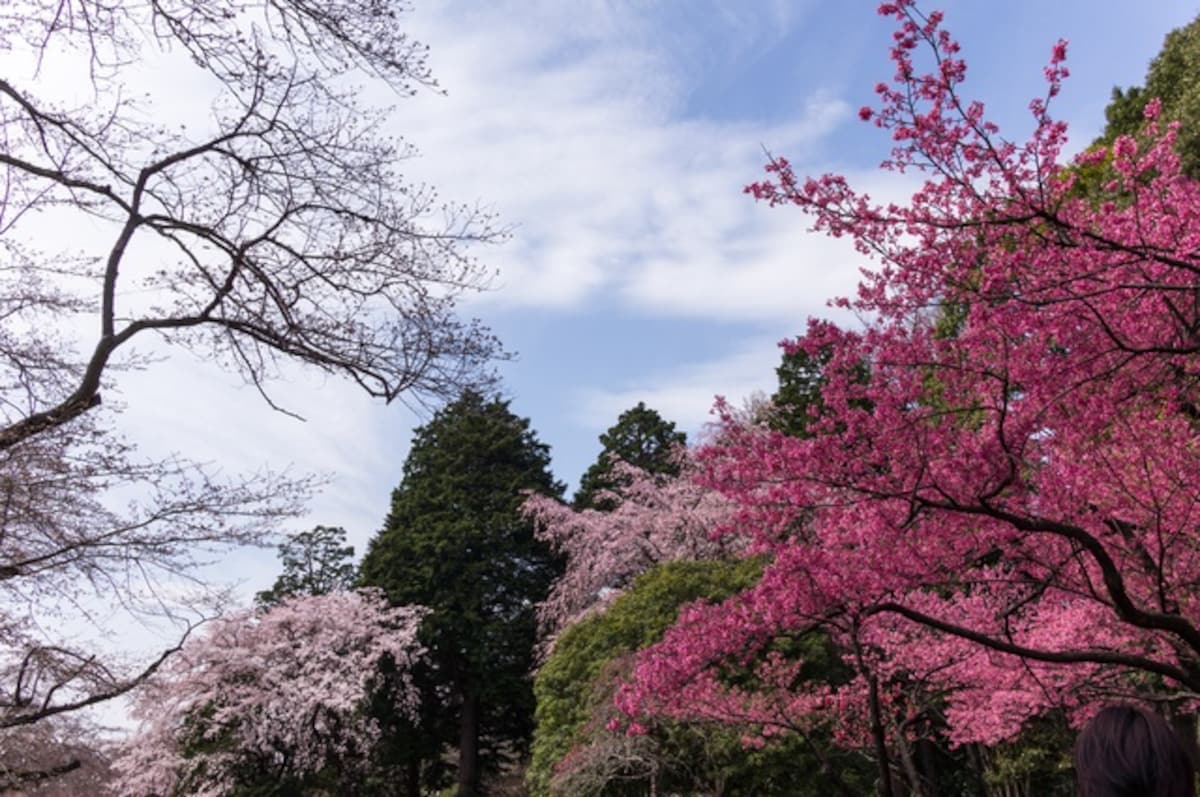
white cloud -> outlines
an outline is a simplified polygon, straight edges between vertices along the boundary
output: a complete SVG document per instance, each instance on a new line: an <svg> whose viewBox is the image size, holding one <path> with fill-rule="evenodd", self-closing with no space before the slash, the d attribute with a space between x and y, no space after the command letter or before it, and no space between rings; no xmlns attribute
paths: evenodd
<svg viewBox="0 0 1200 797"><path fill-rule="evenodd" d="M847 104L835 97L818 93L791 120L772 125L682 116L680 112L698 76L685 74L704 57L704 40L670 48L643 30L636 9L625 3L572 4L569 15L557 4L516 4L465 16L452 4L436 15L417 9L413 25L416 35L432 45L434 67L449 96L422 96L401 105L396 125L426 152L411 168L453 198L485 197L514 228L511 241L482 255L500 270L495 290L476 300L495 308L578 308L603 293L638 308L685 316L710 316L752 321L796 316L795 304L808 294L828 296L827 288L852 286L858 259L819 236L804 236L805 219L798 213L770 212L742 194L742 186L761 175L764 145L796 159L813 158L829 135L849 116ZM715 4L725 45L735 53L796 23L784 5L751 14L733 4Z"/></svg>
<svg viewBox="0 0 1200 797"><path fill-rule="evenodd" d="M118 417L118 429L127 430L147 457L167 456L180 448L189 460L212 464L230 477L262 470L288 470L292 475L315 474L327 476L331 481L310 502L308 515L286 526L296 532L315 524L343 525L359 553L382 522L408 448L409 430L422 421L402 405L383 405L345 381L294 365L285 369L282 377L266 386L275 403L307 419L305 423L271 409L250 386L209 362L177 352L145 371L126 374L120 379L123 411ZM249 589L264 588L279 569L273 551L259 555L247 554L222 564L220 579L251 581Z"/></svg>
<svg viewBox="0 0 1200 797"><path fill-rule="evenodd" d="M770 394L774 389L774 370L779 364L780 352L776 344L783 335L774 338L760 337L744 341L735 352L712 360L683 366L616 387L579 391L575 403L575 419L581 426L600 429L606 428L622 412L641 400L673 421L692 438L713 418L711 412L716 396L722 396L735 405L758 392Z"/></svg>
<svg viewBox="0 0 1200 797"><path fill-rule="evenodd" d="M637 273L621 287L628 302L655 314L762 323L785 328L790 333L801 331L808 316L830 317L829 299L854 294L863 267L872 268L873 262L855 250L851 240L808 231L812 220L794 208L753 206L739 216L737 207L726 209L735 222L706 224L706 215L668 221L672 244L647 254ZM912 180L897 176L881 179L880 175L850 175L850 182L882 202L898 200L911 193ZM721 207L713 207L710 215L718 217Z"/></svg>

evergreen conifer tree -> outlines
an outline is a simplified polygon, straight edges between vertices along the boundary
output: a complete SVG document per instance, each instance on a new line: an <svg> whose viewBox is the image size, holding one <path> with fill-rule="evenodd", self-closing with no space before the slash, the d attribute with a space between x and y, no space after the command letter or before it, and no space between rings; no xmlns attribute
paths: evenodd
<svg viewBox="0 0 1200 797"><path fill-rule="evenodd" d="M636 406L622 413L615 424L599 437L603 448L597 459L584 474L573 502L575 509L611 509L611 502L601 494L606 491L619 490L620 484L612 472L613 458L616 457L647 472L677 475L680 469L672 453L675 448L686 444L686 434L676 430L675 424L666 420L656 411L639 402Z"/></svg>
<svg viewBox="0 0 1200 797"><path fill-rule="evenodd" d="M528 420L511 413L509 402L468 391L417 431L383 528L370 543L360 571L362 583L385 589L394 604L419 604L431 610L422 627L422 640L430 649L433 665L424 685L426 704L420 745L398 740L414 759L407 761L409 790L419 788L420 770L435 769L444 749L458 750L458 795L477 795L483 768L494 769L527 747L533 720L532 668L535 637L535 609L561 571L561 563L547 545L535 539L532 523L519 510L528 491L560 497L564 488L550 473L549 447L538 440Z"/></svg>
<svg viewBox="0 0 1200 797"><path fill-rule="evenodd" d="M1181 158L1182 172L1193 178L1200 177L1200 104L1200 17L1166 35L1162 49L1150 63L1143 86L1134 86L1127 89L1114 88L1111 103L1104 109L1107 122L1104 133L1097 143L1111 145L1119 135L1137 135L1145 124L1144 111L1149 100L1156 98L1161 101L1161 118L1167 121L1179 121L1181 125L1175 147Z"/></svg>
<svg viewBox="0 0 1200 797"><path fill-rule="evenodd" d="M346 532L344 528L317 525L312 530L296 533L278 547L279 557L283 569L271 589L256 593L256 603L263 608L269 608L290 597L322 595L349 589L356 579L356 569L353 563L354 547L346 544Z"/></svg>

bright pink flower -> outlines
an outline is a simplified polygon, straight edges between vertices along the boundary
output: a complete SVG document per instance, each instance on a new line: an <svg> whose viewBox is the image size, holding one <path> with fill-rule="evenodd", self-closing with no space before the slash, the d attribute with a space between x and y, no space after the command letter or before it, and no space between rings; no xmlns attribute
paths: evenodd
<svg viewBox="0 0 1200 797"><path fill-rule="evenodd" d="M1200 690L1200 422L1200 312L1195 301L1200 271L1200 184L1181 175L1173 125L1159 130L1155 101L1143 136L1114 142L1110 194L1083 195L1061 155L1067 125L1050 117L1049 105L1065 77L1066 42L1056 43L1047 72L1047 96L1030 103L1037 126L1028 142L1008 141L963 92L952 39L905 3L885 3L880 12L896 17L895 78L871 116L896 142L886 168L928 177L906 205L877 206L836 174L804 179L777 159L754 195L774 205L795 206L823 233L851 238L872 261L856 296L842 301L868 323L854 331L816 321L790 346L825 355L819 405L807 439L786 438L728 419L720 444L698 451L704 484L736 503L736 532L771 560L757 586L719 606L691 606L661 643L643 652L616 704L631 717L650 714L791 728L822 722L845 744L866 744L873 719L883 718L892 741L920 732L935 698L954 744L1009 739L1031 718L1054 708L1082 718L1098 700L1129 692L1147 678L1194 695ZM817 630L836 641L856 675L844 685L803 684L788 673L798 663L771 658L772 642ZM736 683L720 676L727 665L748 669ZM1103 155L1084 153L1079 163L1104 169Z"/></svg>

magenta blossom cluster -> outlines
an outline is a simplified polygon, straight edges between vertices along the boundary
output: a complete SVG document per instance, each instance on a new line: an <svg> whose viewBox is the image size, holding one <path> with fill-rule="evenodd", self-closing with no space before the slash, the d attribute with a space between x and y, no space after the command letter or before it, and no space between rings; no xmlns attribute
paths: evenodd
<svg viewBox="0 0 1200 797"><path fill-rule="evenodd" d="M925 177L907 204L878 205L837 175L803 179L781 158L767 165L768 179L746 189L761 201L803 213L824 234L850 237L871 263L856 296L840 301L867 321L853 330L816 320L790 346L825 364L805 439L751 429L731 417L720 445L701 450L702 483L736 505L738 532L771 559L758 586L720 605L691 608L660 644L647 649L617 702L635 729L656 715L758 724L767 735L825 723L846 743L869 748L884 762L904 755L905 742L936 727L954 743L992 743L1013 737L1033 718L1054 710L1079 719L1113 696L1179 703L1200 690L1200 199L1200 186L1180 172L1173 125L1160 123L1158 102L1147 105L1144 131L1063 161L1067 125L1050 117L1049 105L1067 75L1065 42L1052 47L1046 96L1031 103L1033 134L1023 144L1009 140L962 91L967 68L938 14L923 15L907 0L881 7L898 25L891 51L896 75L878 88L879 105L860 114L891 134L895 148L883 168ZM837 686L795 678L797 661L777 656L778 640L818 633L831 638L854 676Z"/></svg>

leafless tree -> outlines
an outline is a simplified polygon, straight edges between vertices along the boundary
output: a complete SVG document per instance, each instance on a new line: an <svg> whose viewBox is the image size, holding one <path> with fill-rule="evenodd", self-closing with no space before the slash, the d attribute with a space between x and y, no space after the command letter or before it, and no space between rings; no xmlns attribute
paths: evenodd
<svg viewBox="0 0 1200 797"><path fill-rule="evenodd" d="M351 380L383 400L441 396L478 377L500 348L485 329L456 315L456 297L484 286L487 277L465 248L500 234L486 215L471 207L442 204L432 188L407 182L399 171L412 150L381 130L387 111L357 106L351 78L384 81L401 94L434 87L422 46L399 32L404 4L390 0L5 0L0 3L0 397L0 733L46 721L126 692L162 661L121 662L77 642L59 628L72 618L86 618L97 595L137 612L171 613L162 585L192 575L204 552L261 540L300 507L313 482L270 472L232 479L183 458L146 462L111 432L113 409L100 403L125 368L143 366L131 345L152 337L205 354L241 374L276 409L267 387L283 363L296 361ZM181 73L212 89L214 101L199 125L156 117L155 106L130 90L145 59L183 55ZM83 228L108 238L80 254L62 239ZM73 96L58 76L79 67Z"/></svg>

